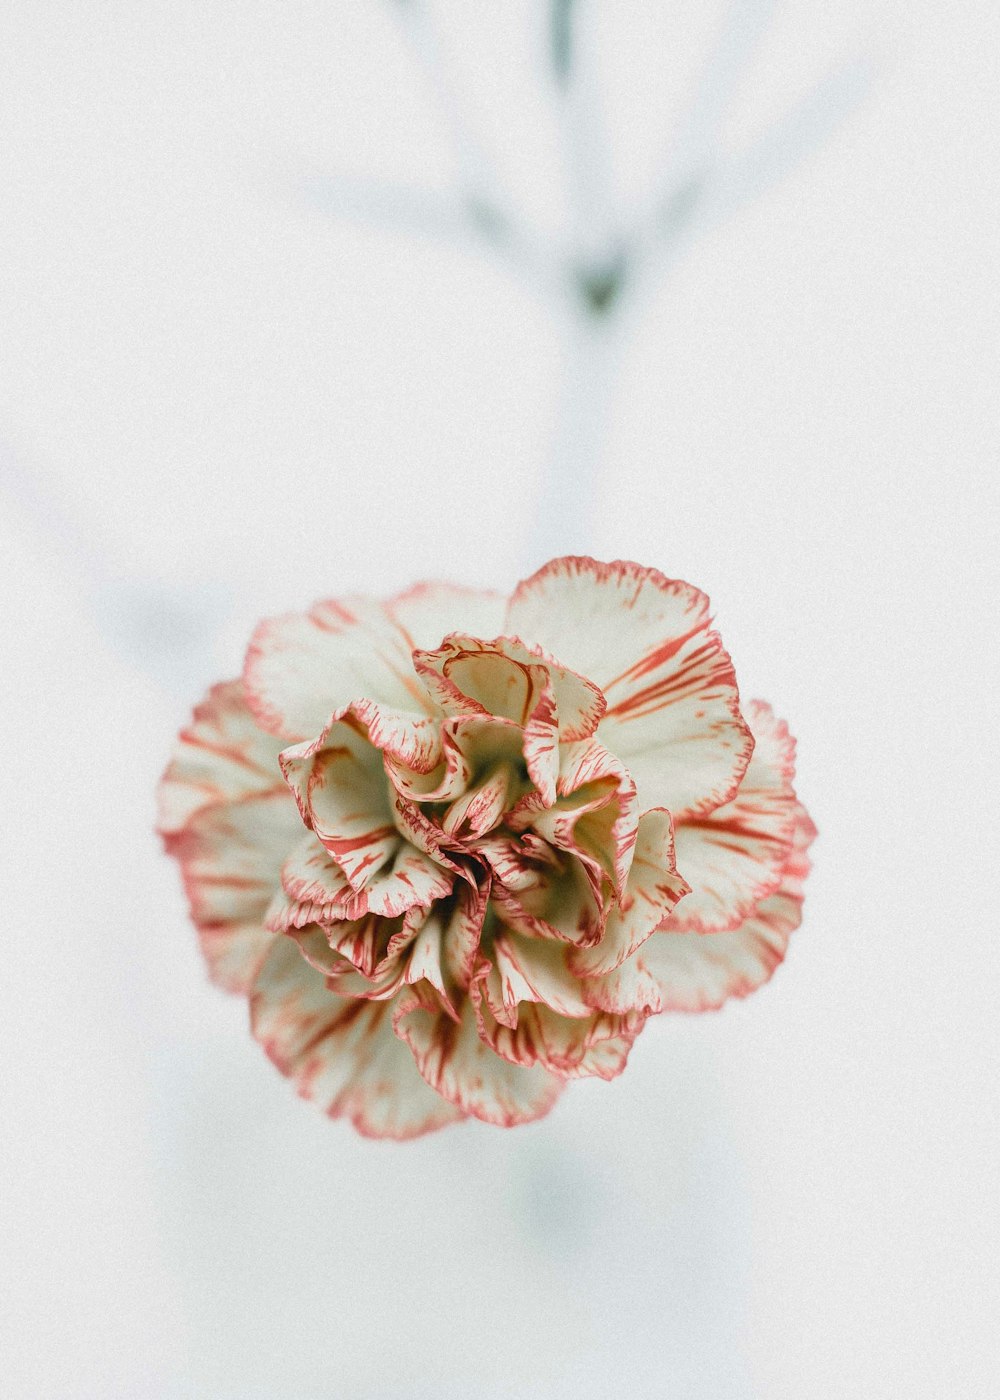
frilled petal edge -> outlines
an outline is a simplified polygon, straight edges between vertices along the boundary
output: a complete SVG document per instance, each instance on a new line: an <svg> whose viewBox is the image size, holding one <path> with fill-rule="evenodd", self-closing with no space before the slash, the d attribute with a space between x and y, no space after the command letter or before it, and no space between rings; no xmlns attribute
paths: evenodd
<svg viewBox="0 0 1000 1400"><path fill-rule="evenodd" d="M305 961L294 941L279 937L256 977L250 999L252 1031L276 1066L293 1081L300 1096L311 1100L331 1117L346 1116L363 1135L381 1138L410 1139L460 1120L465 1114L430 1088L417 1072L409 1051L392 1031L392 1008L388 1002L339 997L329 989L322 974Z"/></svg>
<svg viewBox="0 0 1000 1400"><path fill-rule="evenodd" d="M508 608L505 628L559 656L561 662L599 686L607 699L607 711L597 730L599 739L630 769L642 807L665 806L677 816L707 812L734 796L752 754L753 738L741 715L733 666L712 626L707 597L693 586L627 560L604 564L587 557L571 556L553 560L516 588Z"/></svg>

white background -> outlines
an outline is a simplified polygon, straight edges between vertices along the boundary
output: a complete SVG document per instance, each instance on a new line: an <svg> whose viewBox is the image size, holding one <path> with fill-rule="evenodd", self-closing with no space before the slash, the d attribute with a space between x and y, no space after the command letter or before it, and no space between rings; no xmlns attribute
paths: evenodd
<svg viewBox="0 0 1000 1400"><path fill-rule="evenodd" d="M482 244L351 216L343 179L449 196L457 176L448 125L385 0L6 1L0 9L0 605L3 897L0 1392L17 1400L310 1400L314 1397L668 1397L672 1400L983 1400L1000 1393L998 1254L996 545L998 532L997 17L995 5L790 0L764 24L762 3L737 5L764 32L698 172L722 168L829 73L847 73L842 116L796 167L726 218L705 221L635 293L617 340L577 364L564 307ZM254 619L348 589L390 592L426 575L505 585L565 549L635 558L707 589L746 695L770 698L800 738L800 789L821 830L803 927L770 987L717 1015L653 1023L620 1081L576 1085L545 1122L506 1134L474 1123L409 1146L365 1142L297 1100L246 1035L244 1006L207 986L175 875L152 835L154 783L190 705L213 678L234 673ZM707 0L579 0L578 61L602 91L615 186L596 184L580 236L626 225L684 164L670 140L725 16ZM449 3L435 11L460 98L524 223L564 248L571 221L541 3ZM594 487L579 485L594 431Z"/></svg>

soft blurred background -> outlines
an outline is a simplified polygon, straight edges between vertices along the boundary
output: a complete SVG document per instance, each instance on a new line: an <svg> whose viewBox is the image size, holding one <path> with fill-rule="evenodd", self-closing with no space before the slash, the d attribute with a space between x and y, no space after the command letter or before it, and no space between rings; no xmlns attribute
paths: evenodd
<svg viewBox="0 0 1000 1400"><path fill-rule="evenodd" d="M3 898L0 1393L18 1400L274 1400L636 1396L644 1400L984 1400L999 1393L997 815L998 276L997 8L989 3L721 0L208 0L6 0L0 47L0 590ZM344 590L390 592L428 575L506 586L556 552L633 557L707 589L746 695L767 696L800 738L800 789L821 829L804 924L771 986L716 1015L652 1023L619 1082L577 1084L544 1122L508 1134L473 1123L405 1147L364 1141L296 1099L245 1033L245 1007L207 985L173 868L152 837L153 790L176 729L209 681L236 672L254 620Z"/></svg>

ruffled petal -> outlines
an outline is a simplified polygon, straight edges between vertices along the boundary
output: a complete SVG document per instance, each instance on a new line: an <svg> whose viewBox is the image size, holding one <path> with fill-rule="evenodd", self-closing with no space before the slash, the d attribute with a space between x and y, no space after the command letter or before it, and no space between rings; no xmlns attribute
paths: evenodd
<svg viewBox="0 0 1000 1400"><path fill-rule="evenodd" d="M340 916L335 911L341 909L351 890L347 877L313 833L303 833L300 826L297 841L281 867L281 884L290 901L303 904L311 904L321 908L330 906L331 912L326 916L317 916L317 922L328 922Z"/></svg>
<svg viewBox="0 0 1000 1400"><path fill-rule="evenodd" d="M544 1004L528 1003L521 1006L515 1026L510 1027L496 1020L486 1000L482 998L477 1004L480 1035L496 1054L512 1063L526 1068L541 1067L563 1078L599 1077L607 1080L616 1077L625 1067L630 1049L645 1021L643 1016L623 1017L595 1011L581 1018L571 1018L556 1012Z"/></svg>
<svg viewBox="0 0 1000 1400"><path fill-rule="evenodd" d="M665 806L677 815L705 813L732 797L749 762L753 741L741 716L733 667L716 633L711 631L707 597L686 583L668 579L658 572L623 560L604 565L590 558L568 557L553 561L517 587L508 608L505 629L558 654L562 663L595 683L605 694L608 710L597 731L602 742L626 764L636 783L642 807Z"/></svg>
<svg viewBox="0 0 1000 1400"><path fill-rule="evenodd" d="M435 582L423 582L385 603L386 610L403 632L410 650L437 648L448 633L460 631L479 637L493 637L501 632L507 599L500 593Z"/></svg>
<svg viewBox="0 0 1000 1400"><path fill-rule="evenodd" d="M281 767L299 806L303 821L311 828L347 878L354 890L362 890L394 856L402 840L394 822L390 794L380 753L351 723L341 720L327 726L324 743L317 752L313 744L284 749L281 756Z"/></svg>
<svg viewBox="0 0 1000 1400"><path fill-rule="evenodd" d="M246 992L274 937L265 926L265 912L278 885L283 857L302 830L298 814L288 792L280 789L248 796L237 802L216 804L199 810L179 833L166 837L167 850L179 860L191 911L211 979L229 991Z"/></svg>
<svg viewBox="0 0 1000 1400"><path fill-rule="evenodd" d="M462 633L451 633L436 649L414 652L414 665L433 697L448 714L480 713L508 719L526 727L546 687L550 686L557 714L560 739L567 741L583 740L594 732L605 710L605 699L593 682L515 637L503 636L488 640Z"/></svg>
<svg viewBox="0 0 1000 1400"><path fill-rule="evenodd" d="M602 939L595 946L570 948L568 960L575 975L586 978L610 972L636 951L660 926L679 899L682 903L689 887L676 869L670 813L660 809L651 809L639 820L638 837L625 891L619 905L610 910Z"/></svg>
<svg viewBox="0 0 1000 1400"><path fill-rule="evenodd" d="M587 867L574 856L566 856L559 867L533 883L510 889L498 881L492 887L491 896L492 902L504 921L510 928L535 938L585 946L596 944L603 935L607 917L607 908Z"/></svg>
<svg viewBox="0 0 1000 1400"><path fill-rule="evenodd" d="M625 767L597 740L561 746L558 782L554 801L547 801L542 793L528 794L511 812L507 821L513 831L523 831L529 826L550 845L573 854L590 870L597 888L605 876L619 897L624 890L633 855L639 819L639 806L634 782Z"/></svg>
<svg viewBox="0 0 1000 1400"><path fill-rule="evenodd" d="M213 803L235 801L251 793L276 788L281 773L277 762L282 743L259 727L245 700L242 681L236 680L215 685L194 711L192 723L181 731L175 752L158 789L158 830L163 836L179 832L197 810Z"/></svg>
<svg viewBox="0 0 1000 1400"><path fill-rule="evenodd" d="M542 1003L564 1017L588 1017L592 1010L583 997L580 983L568 965L565 945L548 940L526 937L508 927L496 936L488 955L481 962L479 975L484 996L494 1016L505 1025L515 1026L522 1003Z"/></svg>
<svg viewBox="0 0 1000 1400"><path fill-rule="evenodd" d="M395 1031L409 1046L420 1074L435 1090L464 1113L506 1128L542 1117L550 1110L562 1089L562 1081L539 1066L524 1068L498 1057L479 1036L474 1008L466 999L461 1018L457 1023L442 1010L433 994L417 986L400 994L394 1018Z"/></svg>
<svg viewBox="0 0 1000 1400"><path fill-rule="evenodd" d="M454 877L410 843L401 841L391 863L383 869L362 889L344 901L344 917L355 920L367 913L373 913L385 918L394 918L417 906L430 906L435 900L445 898L451 891Z"/></svg>
<svg viewBox="0 0 1000 1400"><path fill-rule="evenodd" d="M791 933L800 925L802 913L802 884L809 867L806 851L816 832L803 807L796 808L796 829L779 888L762 902L737 930L721 933L657 932L613 973L584 982L584 995L591 1005L610 1011L638 1010L651 1013L673 1010L694 1012L716 1009L732 996L744 997L767 981L784 958Z"/></svg>
<svg viewBox="0 0 1000 1400"><path fill-rule="evenodd" d="M310 836L305 842L300 841L282 868L282 889L276 893L266 915L268 926L278 933L310 924L360 920L371 914L392 920L417 906L428 906L451 891L454 876L408 842L398 837L392 858L359 889L352 888L335 860L316 849L315 837Z"/></svg>
<svg viewBox="0 0 1000 1400"><path fill-rule="evenodd" d="M332 1117L347 1116L362 1135L406 1140L462 1119L464 1113L432 1091L415 1070L412 1057L392 1031L392 1011L387 1003L341 998L330 991L321 973L307 963L291 940L279 939L257 974L250 998L252 1031L278 1068L293 1080L300 1095L313 1101Z"/></svg>
<svg viewBox="0 0 1000 1400"><path fill-rule="evenodd" d="M687 818L678 822L675 833L677 864L692 889L671 915L668 929L703 933L735 930L781 882L796 823L796 801L793 787L794 767L794 743L784 722L776 719L769 705L753 701L746 711L755 740L754 753L735 798L701 818Z"/></svg>
<svg viewBox="0 0 1000 1400"><path fill-rule="evenodd" d="M320 733L333 712L362 697L394 710L429 713L427 698L412 668L411 649L406 636L381 603L363 598L319 602L308 613L283 615L261 623L254 634L247 655L243 678L248 702L262 728L291 740L303 740Z"/></svg>

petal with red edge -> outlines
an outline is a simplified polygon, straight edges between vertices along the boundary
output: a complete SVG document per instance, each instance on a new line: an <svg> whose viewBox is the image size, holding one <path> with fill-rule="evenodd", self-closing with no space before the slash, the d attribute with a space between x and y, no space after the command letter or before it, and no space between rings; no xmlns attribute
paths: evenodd
<svg viewBox="0 0 1000 1400"><path fill-rule="evenodd" d="M286 790L277 790L251 795L237 802L218 804L199 810L180 833L166 838L168 851L178 858L193 918L212 980L231 991L245 992L274 937L263 925L267 907L278 884L283 855L302 830L297 811Z"/></svg>
<svg viewBox="0 0 1000 1400"><path fill-rule="evenodd" d="M612 1016L602 1012L592 1012L584 1018L569 1018L544 1005L529 1002L520 1008L516 1026L510 1028L495 1019L484 998L477 1005L480 1034L496 1053L512 1063L525 1067L540 1066L562 1078L598 1077L611 1080L623 1071L633 1042L644 1024L644 1017Z"/></svg>
<svg viewBox="0 0 1000 1400"><path fill-rule="evenodd" d="M504 923L516 931L542 940L553 939L565 943L589 946L600 941L605 928L607 909L591 875L583 863L573 856L566 856L561 868L548 874L537 883L512 890L497 881L492 887L491 898Z"/></svg>
<svg viewBox="0 0 1000 1400"><path fill-rule="evenodd" d="M539 1067L522 1068L498 1057L479 1037L473 1006L466 999L461 1020L456 1023L443 1011L429 992L417 987L400 994L394 1018L395 1031L410 1048L419 1071L428 1084L461 1111L491 1123L507 1127L541 1118L550 1110L562 1089L561 1080Z"/></svg>
<svg viewBox="0 0 1000 1400"><path fill-rule="evenodd" d="M683 877L676 871L670 813L660 809L650 809L640 820L635 851L625 891L619 906L610 910L603 937L597 945L569 949L569 965L577 976L585 978L611 972L640 947L657 929L679 900L683 901L689 887Z"/></svg>
<svg viewBox="0 0 1000 1400"><path fill-rule="evenodd" d="M485 997L497 1019L510 1026L516 1024L519 1008L524 1003L543 1003L561 1015L571 1017L588 1017L592 1010L583 997L580 984L568 964L565 945L520 935L515 930L505 929L495 939L489 954L489 970L484 965L481 978Z"/></svg>
<svg viewBox="0 0 1000 1400"><path fill-rule="evenodd" d="M435 650L414 652L414 663L429 691L446 712L453 714L482 713L507 719L525 727L537 706L543 690L549 685L557 712L560 737L566 741L581 740L593 734L605 709L605 700L598 687L555 660L526 645L518 637L499 637L489 640L453 632Z"/></svg>
<svg viewBox="0 0 1000 1400"><path fill-rule="evenodd" d="M411 650L437 648L448 633L462 631L478 637L494 637L501 631L507 600L499 593L443 583L426 582L418 584L386 603L386 610L401 629Z"/></svg>
<svg viewBox="0 0 1000 1400"><path fill-rule="evenodd" d="M299 838L281 866L281 884L290 901L326 906L340 907L350 892L350 886L344 873L313 833L302 833L300 828Z"/></svg>
<svg viewBox="0 0 1000 1400"><path fill-rule="evenodd" d="M242 682L238 680L214 685L205 699L195 708L191 724L181 732L175 753L161 781L158 793L158 830L163 836L178 832L198 809L213 803L235 801L251 793L275 788L280 774L278 758L282 743L260 728L245 701Z"/></svg>
<svg viewBox="0 0 1000 1400"><path fill-rule="evenodd" d="M312 744L283 750L280 764L306 824L311 827L356 891L363 889L392 860L402 840L393 819L389 788L380 752L349 721L337 721L329 726L322 749L314 753Z"/></svg>
<svg viewBox="0 0 1000 1400"><path fill-rule="evenodd" d="M256 629L247 654L244 673L247 701L263 728L289 739L305 739L320 732L333 712L362 697L398 711L428 712L426 695L413 671L411 649L401 628L393 621L382 604L369 599L351 597L340 602L333 600L318 603L307 613L286 615L265 621Z"/></svg>
<svg viewBox="0 0 1000 1400"><path fill-rule="evenodd" d="M597 732L602 742L626 764L636 783L642 807L665 806L676 814L706 812L732 797L749 761L753 741L739 711L738 694L731 662L710 625L707 597L689 585L625 560L605 565L589 558L569 557L552 561L516 588L508 609L506 628L558 655L563 663L601 687L609 706Z"/></svg>
<svg viewBox="0 0 1000 1400"><path fill-rule="evenodd" d="M705 816L680 820L675 831L677 864L692 889L670 917L669 929L705 933L736 929L761 901L779 886L795 828L796 801L792 782L794 775L794 743L784 722L776 719L769 705L752 701L747 713L755 739L754 753L735 798Z"/></svg>
<svg viewBox="0 0 1000 1400"><path fill-rule="evenodd" d="M591 740L561 748L557 799L547 803L541 794L528 794L509 815L509 827L518 832L529 825L552 846L574 853L599 879L602 873L612 882L618 896L624 890L634 851L639 815L635 785L625 767L597 741Z"/></svg>
<svg viewBox="0 0 1000 1400"><path fill-rule="evenodd" d="M361 1133L374 1137L408 1139L458 1121L464 1114L431 1090L414 1068L412 1057L393 1033L390 1007L386 1003L342 999L329 990L321 973L307 964L291 940L278 940L256 977L250 998L252 1031L280 1070L292 1079L301 1096L312 1100L331 1116L347 1116Z"/></svg>
<svg viewBox="0 0 1000 1400"><path fill-rule="evenodd" d="M612 1011L631 1008L653 1012L670 1010L697 1011L716 1009L732 996L746 996L767 981L785 956L791 933L800 925L802 912L802 882L808 869L807 848L816 832L804 809L799 808L795 835L779 889L764 900L739 928L730 932L700 934L665 931L654 934L638 951L611 974L584 982L584 995L593 1006Z"/></svg>

